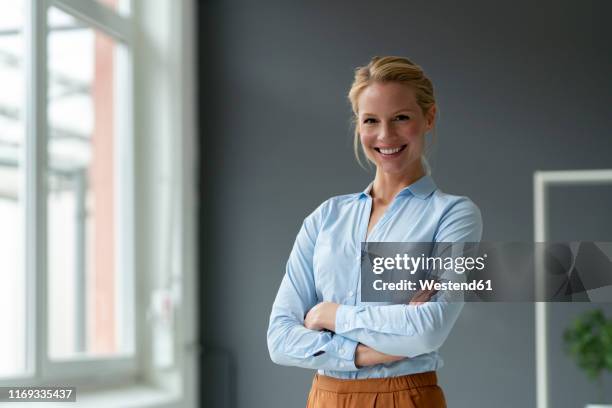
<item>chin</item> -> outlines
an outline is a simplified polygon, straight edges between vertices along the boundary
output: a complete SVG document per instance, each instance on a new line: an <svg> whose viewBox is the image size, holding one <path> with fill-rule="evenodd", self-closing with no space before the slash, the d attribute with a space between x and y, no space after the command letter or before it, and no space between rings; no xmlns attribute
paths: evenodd
<svg viewBox="0 0 612 408"><path fill-rule="evenodd" d="M384 164L382 165L377 166L379 170L385 173L397 175L406 174L410 172L410 167L402 166L403 167L391 166Z"/></svg>
<svg viewBox="0 0 612 408"><path fill-rule="evenodd" d="M386 162L382 161L377 161L376 166L379 170L389 174L408 174L418 170L421 163L420 156L415 159L409 159L401 162L393 163Z"/></svg>

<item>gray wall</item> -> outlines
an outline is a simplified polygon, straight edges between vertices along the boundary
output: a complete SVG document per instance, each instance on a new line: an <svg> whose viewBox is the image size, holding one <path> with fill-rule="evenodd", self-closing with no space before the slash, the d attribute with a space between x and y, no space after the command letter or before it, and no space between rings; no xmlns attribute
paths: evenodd
<svg viewBox="0 0 612 408"><path fill-rule="evenodd" d="M361 1L309 2L224 0L199 3L200 36L199 59L202 178L200 202L201 217L202 339L206 352L202 394L210 406L255 407L303 407L313 372L304 369L276 366L269 360L265 335L269 313L293 240L303 218L328 196L362 190L373 177L359 168L352 157L349 107L345 95L351 82L353 69L375 55L393 54L407 56L423 66L435 83L441 113L433 155L434 177L443 191L470 196L483 210L485 240L532 241L532 175L535 169L612 168L612 56L610 52L612 3L606 1L576 2L492 2L488 1L456 2ZM468 304L442 351L446 365L439 373L450 407L495 406L535 406L534 325L533 304ZM566 220L584 206L578 196L560 190L553 219L559 219L552 234L559 239L612 239L609 214L601 203L581 214L588 220L599 220L578 231ZM553 407L582 406L593 390L562 352L558 342L551 346ZM552 332L558 334L579 306L565 305L552 313Z"/></svg>

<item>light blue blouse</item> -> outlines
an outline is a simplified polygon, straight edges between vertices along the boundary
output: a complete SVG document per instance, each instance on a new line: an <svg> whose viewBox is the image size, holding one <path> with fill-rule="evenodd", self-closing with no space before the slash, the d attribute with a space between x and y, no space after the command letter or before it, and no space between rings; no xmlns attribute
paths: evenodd
<svg viewBox="0 0 612 408"><path fill-rule="evenodd" d="M365 241L372 204L371 183L363 192L333 197L323 203L305 219L297 236L286 266L286 271L272 308L267 335L267 341L271 359L277 364L316 369L323 375L352 379L390 377L435 370L441 367L443 362L437 351L447 337L463 306L462 302L428 302L419 306L400 304L361 303L360 295L361 242ZM482 220L478 207L466 197L446 194L438 190L431 176L425 176L399 192L367 237L367 241L378 242L479 242L482 234ZM323 300L340 304L336 318L336 332L308 330L304 326L304 317L311 308ZM393 363L357 368L354 363L355 350L359 342L384 353L409 357Z"/></svg>

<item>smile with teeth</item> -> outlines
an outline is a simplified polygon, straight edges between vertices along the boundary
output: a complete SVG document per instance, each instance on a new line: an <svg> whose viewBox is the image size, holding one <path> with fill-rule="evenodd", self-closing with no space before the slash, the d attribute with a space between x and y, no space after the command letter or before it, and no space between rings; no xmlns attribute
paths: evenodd
<svg viewBox="0 0 612 408"><path fill-rule="evenodd" d="M381 154L387 156L396 154L403 150L404 150L407 145L403 145L398 147L392 148L381 148L375 147L374 149Z"/></svg>

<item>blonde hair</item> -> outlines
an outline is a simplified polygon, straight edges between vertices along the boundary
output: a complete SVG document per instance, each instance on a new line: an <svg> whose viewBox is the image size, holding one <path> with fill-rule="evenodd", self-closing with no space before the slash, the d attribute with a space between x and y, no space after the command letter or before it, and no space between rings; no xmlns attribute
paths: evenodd
<svg viewBox="0 0 612 408"><path fill-rule="evenodd" d="M358 99L362 91L370 85L376 82L397 82L410 86L415 92L416 100L424 115L428 112L431 107L436 104L434 93L433 85L431 81L425 74L422 68L406 58L394 56L387 56L383 57L373 57L367 66L356 68L355 73L354 80L348 94L348 98L351 104L354 115L353 119L354 123L354 141L353 145L356 158L359 164L365 168L362 163L359 154L360 139L358 131ZM421 159L428 175L432 171L424 154ZM433 130L435 138L435 126ZM364 156L370 161L367 157L364 152Z"/></svg>

